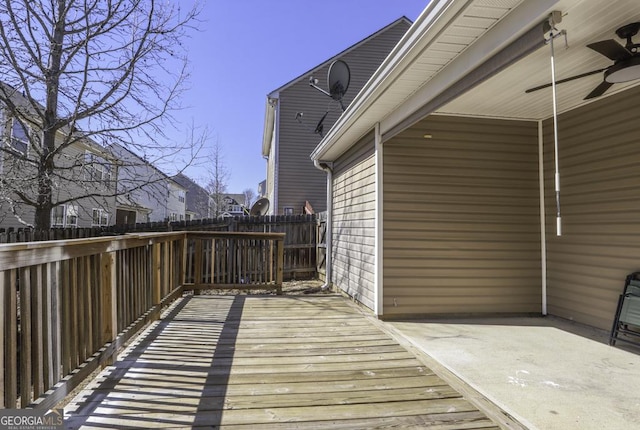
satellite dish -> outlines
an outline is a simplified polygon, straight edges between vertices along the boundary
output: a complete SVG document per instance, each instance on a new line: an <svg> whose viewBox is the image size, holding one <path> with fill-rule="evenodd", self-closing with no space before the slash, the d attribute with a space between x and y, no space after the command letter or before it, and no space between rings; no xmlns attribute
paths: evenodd
<svg viewBox="0 0 640 430"><path fill-rule="evenodd" d="M309 82L310 86L311 86L324 94L339 102L343 111L346 109L342 101L343 98L349 86L350 80L350 70L347 64L341 60L336 60L329 66L328 79L327 77L329 92L317 86L318 80L311 76Z"/></svg>
<svg viewBox="0 0 640 430"><path fill-rule="evenodd" d="M328 85L330 96L337 101L341 101L349 86L350 80L350 70L347 64L341 60L336 60L330 65L328 73Z"/></svg>
<svg viewBox="0 0 640 430"><path fill-rule="evenodd" d="M251 216L265 216L269 208L269 200L266 198L261 198L254 203L251 208L250 213Z"/></svg>

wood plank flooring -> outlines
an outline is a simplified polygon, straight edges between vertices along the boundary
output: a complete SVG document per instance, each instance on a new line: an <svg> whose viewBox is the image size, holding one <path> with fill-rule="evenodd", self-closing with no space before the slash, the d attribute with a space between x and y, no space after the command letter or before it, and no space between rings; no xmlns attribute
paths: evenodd
<svg viewBox="0 0 640 430"><path fill-rule="evenodd" d="M338 296L202 296L186 296L174 304L160 321L150 326L119 357L115 364L107 368L65 408L65 427L73 429L138 428L280 429L376 429L395 428L466 429L499 429L493 422L389 336L378 328L345 299Z"/></svg>

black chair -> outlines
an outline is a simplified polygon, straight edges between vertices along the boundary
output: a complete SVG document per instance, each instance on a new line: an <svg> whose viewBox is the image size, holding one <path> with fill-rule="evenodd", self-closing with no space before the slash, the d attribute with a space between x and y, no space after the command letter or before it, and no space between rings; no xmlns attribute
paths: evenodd
<svg viewBox="0 0 640 430"><path fill-rule="evenodd" d="M622 293L619 298L615 319L610 336L609 343L613 347L617 341L629 343L640 347L640 272L635 272L630 274L626 278L625 285Z"/></svg>

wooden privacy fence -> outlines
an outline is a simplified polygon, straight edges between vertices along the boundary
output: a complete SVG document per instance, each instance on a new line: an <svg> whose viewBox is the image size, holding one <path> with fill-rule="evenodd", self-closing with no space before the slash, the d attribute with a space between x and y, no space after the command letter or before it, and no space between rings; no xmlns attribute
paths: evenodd
<svg viewBox="0 0 640 430"><path fill-rule="evenodd" d="M319 214L306 215L248 216L187 221L142 223L133 225L117 225L99 228L57 228L48 230L18 229L0 229L0 243L14 243L47 240L62 240L91 237L115 236L130 233L194 231L245 232L274 233L286 233L284 244L284 264L283 273L284 279L311 278L324 274L324 257L325 253L323 229L318 229L318 225L326 225L326 213Z"/></svg>
<svg viewBox="0 0 640 430"><path fill-rule="evenodd" d="M25 407L52 408L95 369L110 362L127 340L147 323L158 318L163 307L180 296L184 289L221 288L271 288L281 292L284 234L265 234L198 232L128 234L123 236L0 245L0 339L0 407L8 408Z"/></svg>

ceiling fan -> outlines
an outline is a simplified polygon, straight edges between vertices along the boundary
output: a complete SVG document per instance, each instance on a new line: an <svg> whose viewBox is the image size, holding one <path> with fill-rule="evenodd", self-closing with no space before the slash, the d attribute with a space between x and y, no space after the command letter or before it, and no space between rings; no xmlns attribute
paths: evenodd
<svg viewBox="0 0 640 430"><path fill-rule="evenodd" d="M628 24L617 29L615 33L620 39L626 39L625 47L621 45L613 39L604 40L593 43L587 45L587 47L601 54L614 61L613 65L600 69L580 74L556 81L556 85L603 72L603 81L584 98L585 100L595 98L602 95L614 84L640 79L640 44L634 44L632 39L640 30L640 22L636 22ZM535 87L526 90L525 93L530 93L553 85L549 83Z"/></svg>

